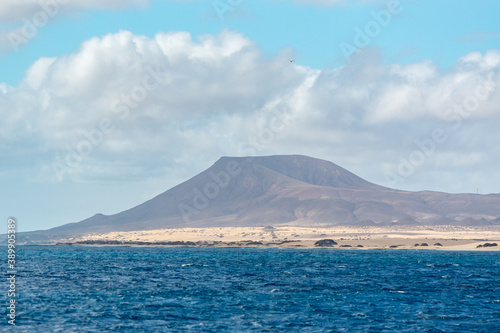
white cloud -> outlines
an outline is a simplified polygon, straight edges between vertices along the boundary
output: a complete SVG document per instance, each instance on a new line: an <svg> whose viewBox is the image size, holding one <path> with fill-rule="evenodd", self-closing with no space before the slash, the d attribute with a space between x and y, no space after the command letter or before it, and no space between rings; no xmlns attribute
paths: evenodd
<svg viewBox="0 0 500 333"><path fill-rule="evenodd" d="M105 9L111 9L129 6L135 6L148 4L150 0L4 0L0 2L0 23L17 23L23 19L30 20L36 15L41 12L58 14L64 12L78 11L90 8Z"/></svg>
<svg viewBox="0 0 500 333"><path fill-rule="evenodd" d="M400 162L418 147L414 142L428 139L435 128L444 128L449 139L435 147L435 151L401 187L440 186L439 177L431 176L448 172L455 175L441 179L455 179L459 185L464 173L477 173L480 167L490 168L481 157L488 156L491 168L498 163L499 149L490 142L498 142L500 87L500 52L493 50L483 54L464 55L451 70L442 73L429 61L408 65L383 65L371 54L361 54L347 65L336 69L316 70L290 63L286 53L266 57L252 41L237 33L224 31L218 35L204 35L194 39L186 32L161 33L151 38L123 31L86 41L76 53L54 58L41 58L31 66L22 82L16 88L0 83L0 116L3 122L0 137L2 143L1 158L13 162L2 166L2 173L21 167L41 170L38 180L56 180L52 162L66 163L67 156L77 149L91 149L64 177L69 180L90 181L109 179L119 181L165 177L173 169L198 170L196 165L205 165L222 155L299 153L329 159L384 185L384 171L394 171ZM471 102L484 81L495 86L486 95L480 90L481 98L465 116L450 111L454 104ZM276 113L288 123L287 127L276 121ZM110 132L101 137L99 133L110 126Z"/></svg>
<svg viewBox="0 0 500 333"><path fill-rule="evenodd" d="M37 36L39 31L62 15L75 14L88 9L93 9L110 10L133 6L134 7L144 6L150 3L150 0L4 0L0 2L0 53L8 53L14 51L19 51L21 47Z"/></svg>

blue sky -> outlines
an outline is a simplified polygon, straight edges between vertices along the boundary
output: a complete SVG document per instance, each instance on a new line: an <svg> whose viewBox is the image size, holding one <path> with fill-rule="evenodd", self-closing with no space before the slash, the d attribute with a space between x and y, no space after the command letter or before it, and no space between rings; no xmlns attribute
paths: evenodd
<svg viewBox="0 0 500 333"><path fill-rule="evenodd" d="M217 2L205 1L179 2L164 0L157 0L147 5L111 11L91 9L67 16L57 16L46 26L40 29L38 36L17 53L13 52L3 55L0 71L3 82L15 85L24 77L25 70L41 56L57 56L77 51L82 42L93 37L124 30L152 37L159 31L188 31L194 36L207 33L215 34L226 28L240 32L258 43L263 50L272 54L284 48L293 48L302 64L315 68L322 68L342 65L344 58L338 45L343 42L351 43L355 35L354 26L362 27L373 19L371 12L385 8L388 1L376 1L370 5L361 5L354 1L347 1L342 5L325 6L297 5L290 1L243 1L232 9L224 12L222 21L215 7ZM500 37L497 14L500 10L500 2L491 0L469 1L464 0L424 1L400 0L401 13L394 16L394 21L371 41L370 45L380 48L386 62L410 63L428 59L443 68L451 67L459 57L468 52L475 51L484 52L489 49L499 47Z"/></svg>
<svg viewBox="0 0 500 333"><path fill-rule="evenodd" d="M383 1L379 0L253 1L74 0L57 8L55 15L15 51L9 41L15 33L22 37L22 28L43 10L37 1L6 1L0 3L0 114L3 120L0 135L0 185L0 208L4 217L17 216L20 231L46 228L81 220L96 213L112 214L139 204L203 170L223 155L242 155L241 145L261 135L274 109L284 109L291 125L254 151L260 155L299 153L327 159L381 185L413 190L500 193L498 149L499 100L500 48L499 2L491 0L467 1ZM117 117L115 106L124 95L131 94L155 65L167 69L169 78L154 90L125 117ZM103 119L111 119L114 129L62 177L54 167L85 141L86 135L99 127ZM359 30L368 35L372 26L376 29L358 53L346 59L340 45L356 46ZM431 143L431 152L424 149L437 128L446 132L446 141ZM386 13L391 5L398 8L383 25L377 22L373 13ZM471 112L445 112L456 104L471 108ZM215 5L226 5L231 9L221 13ZM405 172L405 163L413 163L411 172Z"/></svg>

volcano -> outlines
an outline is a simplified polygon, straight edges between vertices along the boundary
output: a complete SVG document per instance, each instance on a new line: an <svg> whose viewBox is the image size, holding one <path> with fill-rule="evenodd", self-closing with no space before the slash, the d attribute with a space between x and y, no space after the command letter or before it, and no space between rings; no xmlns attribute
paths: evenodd
<svg viewBox="0 0 500 333"><path fill-rule="evenodd" d="M414 192L391 189L371 183L331 162L300 155L281 156L243 157L223 157L205 171L157 196L131 209L112 215L97 214L80 222L67 224L47 230L23 233L24 240L50 239L58 237L74 237L89 233L195 227L239 227L288 225L293 226L372 225L435 225L439 224L474 225L500 225L500 195L455 194L427 191Z"/></svg>

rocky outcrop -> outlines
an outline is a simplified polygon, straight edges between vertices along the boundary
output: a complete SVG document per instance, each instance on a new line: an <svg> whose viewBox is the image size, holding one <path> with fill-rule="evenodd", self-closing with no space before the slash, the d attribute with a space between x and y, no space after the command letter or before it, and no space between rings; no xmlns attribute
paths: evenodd
<svg viewBox="0 0 500 333"><path fill-rule="evenodd" d="M323 239L318 241L313 244L318 247L331 247L338 244L338 243L331 239Z"/></svg>
<svg viewBox="0 0 500 333"><path fill-rule="evenodd" d="M485 243L481 245L476 246L478 247L476 248L489 247L495 247L499 245L496 243Z"/></svg>

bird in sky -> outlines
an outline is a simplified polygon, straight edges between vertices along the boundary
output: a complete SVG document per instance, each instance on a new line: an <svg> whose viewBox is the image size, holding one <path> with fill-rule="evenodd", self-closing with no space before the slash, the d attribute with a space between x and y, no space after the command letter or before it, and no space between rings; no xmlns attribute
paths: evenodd
<svg viewBox="0 0 500 333"><path fill-rule="evenodd" d="M290 63L292 63L296 60L293 59L289 59Z"/></svg>

